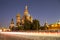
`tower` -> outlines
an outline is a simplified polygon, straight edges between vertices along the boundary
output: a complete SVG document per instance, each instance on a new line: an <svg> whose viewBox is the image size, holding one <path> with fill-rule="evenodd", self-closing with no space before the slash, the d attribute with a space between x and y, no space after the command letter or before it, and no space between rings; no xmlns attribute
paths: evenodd
<svg viewBox="0 0 60 40"><path fill-rule="evenodd" d="M28 8L26 4L25 8L24 13L22 20L22 22L23 24L25 19L31 22L32 22L32 18L28 11Z"/></svg>
<svg viewBox="0 0 60 40"><path fill-rule="evenodd" d="M60 24L60 20L59 21L58 19L57 24Z"/></svg>
<svg viewBox="0 0 60 40"><path fill-rule="evenodd" d="M24 12L24 16L27 16L29 14L27 5L26 4Z"/></svg>
<svg viewBox="0 0 60 40"><path fill-rule="evenodd" d="M18 13L16 16L16 26L20 26L21 22L20 18L20 14Z"/></svg>
<svg viewBox="0 0 60 40"><path fill-rule="evenodd" d="M15 26L14 23L13 19L12 17L11 22L9 28L11 28Z"/></svg>
<svg viewBox="0 0 60 40"><path fill-rule="evenodd" d="M44 25L45 29L47 30L49 26L47 22L47 20Z"/></svg>
<svg viewBox="0 0 60 40"><path fill-rule="evenodd" d="M30 21L33 22L33 19L30 15Z"/></svg>
<svg viewBox="0 0 60 40"><path fill-rule="evenodd" d="M44 26L48 27L48 25L47 20L44 25Z"/></svg>

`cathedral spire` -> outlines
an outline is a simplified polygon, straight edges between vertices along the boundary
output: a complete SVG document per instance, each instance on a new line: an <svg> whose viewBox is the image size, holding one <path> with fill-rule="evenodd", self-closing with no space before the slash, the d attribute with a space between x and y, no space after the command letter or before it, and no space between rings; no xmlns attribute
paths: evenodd
<svg viewBox="0 0 60 40"><path fill-rule="evenodd" d="M21 20L19 12L16 17L16 26L20 26Z"/></svg>
<svg viewBox="0 0 60 40"><path fill-rule="evenodd" d="M14 23L13 19L12 17L11 22L9 28L11 28L15 26Z"/></svg>
<svg viewBox="0 0 60 40"><path fill-rule="evenodd" d="M26 4L25 8L27 11L28 8Z"/></svg>
<svg viewBox="0 0 60 40"><path fill-rule="evenodd" d="M25 8L24 13L25 16L29 14L28 10L28 6L26 4Z"/></svg>
<svg viewBox="0 0 60 40"><path fill-rule="evenodd" d="M58 19L57 24L60 24L60 20L59 21Z"/></svg>
<svg viewBox="0 0 60 40"><path fill-rule="evenodd" d="M47 20L44 22L47 23Z"/></svg>
<svg viewBox="0 0 60 40"><path fill-rule="evenodd" d="M46 19L44 26L48 27L48 23Z"/></svg>
<svg viewBox="0 0 60 40"><path fill-rule="evenodd" d="M11 20L11 24L14 24L13 17Z"/></svg>

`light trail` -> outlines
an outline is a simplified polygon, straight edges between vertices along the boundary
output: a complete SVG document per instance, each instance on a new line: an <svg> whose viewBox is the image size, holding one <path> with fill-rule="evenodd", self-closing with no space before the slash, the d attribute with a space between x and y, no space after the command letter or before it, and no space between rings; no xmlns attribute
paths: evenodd
<svg viewBox="0 0 60 40"><path fill-rule="evenodd" d="M1 30L0 30L1 33L3 31Z"/></svg>
<svg viewBox="0 0 60 40"><path fill-rule="evenodd" d="M56 37L60 37L60 33L52 33L40 32L0 32L1 34L10 35L21 35L32 36L49 36Z"/></svg>

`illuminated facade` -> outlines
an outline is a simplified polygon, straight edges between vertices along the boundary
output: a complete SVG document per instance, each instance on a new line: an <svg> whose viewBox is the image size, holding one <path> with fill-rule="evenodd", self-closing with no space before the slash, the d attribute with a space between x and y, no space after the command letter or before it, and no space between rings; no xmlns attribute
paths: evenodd
<svg viewBox="0 0 60 40"><path fill-rule="evenodd" d="M49 31L50 30L60 30L60 21L56 21L58 22L51 24L47 25L49 24L46 25Z"/></svg>
<svg viewBox="0 0 60 40"><path fill-rule="evenodd" d="M47 20L44 25L44 26L47 31L47 27L49 27L48 22L47 24Z"/></svg>
<svg viewBox="0 0 60 40"><path fill-rule="evenodd" d="M34 22L31 20L33 20L32 16L29 14L27 4L25 7L24 14L22 18L22 22L23 24L25 19L26 19L31 22Z"/></svg>
<svg viewBox="0 0 60 40"><path fill-rule="evenodd" d="M16 26L20 26L21 22L20 14L18 13L16 16Z"/></svg>
<svg viewBox="0 0 60 40"><path fill-rule="evenodd" d="M27 4L25 7L24 13L21 19L20 13L19 12L16 16L16 27L19 26L23 25L24 23L24 21L25 19L31 22L33 22L33 19L31 15L29 14ZM12 18L9 28L10 28L14 27L14 23Z"/></svg>
<svg viewBox="0 0 60 40"><path fill-rule="evenodd" d="M44 26L49 27L48 22L47 24L47 20L44 25Z"/></svg>
<svg viewBox="0 0 60 40"><path fill-rule="evenodd" d="M27 4L25 7L24 13L21 19L19 12L16 17L16 26L21 26L19 25L24 24L24 21L25 19L31 22L33 22L33 19L30 14L29 15Z"/></svg>

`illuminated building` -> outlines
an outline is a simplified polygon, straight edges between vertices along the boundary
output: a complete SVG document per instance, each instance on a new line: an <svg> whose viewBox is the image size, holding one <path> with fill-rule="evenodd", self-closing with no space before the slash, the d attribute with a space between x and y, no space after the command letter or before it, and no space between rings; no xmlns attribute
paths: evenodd
<svg viewBox="0 0 60 40"><path fill-rule="evenodd" d="M15 26L14 23L13 18L12 18L9 28L11 28Z"/></svg>
<svg viewBox="0 0 60 40"><path fill-rule="evenodd" d="M19 12L16 17L16 26L19 26L25 23L24 22L25 19L31 22L33 22L33 19L31 15L29 14L27 5L26 4L24 11L24 13L21 19Z"/></svg>
<svg viewBox="0 0 60 40"><path fill-rule="evenodd" d="M55 23L47 25L46 23L46 25L49 31L50 30L60 30L60 21L59 20Z"/></svg>
<svg viewBox="0 0 60 40"><path fill-rule="evenodd" d="M16 17L16 26L20 26L21 22L20 18L20 14L18 13Z"/></svg>
<svg viewBox="0 0 60 40"><path fill-rule="evenodd" d="M33 22L33 19L31 15L29 14L27 4L25 7L24 13L21 19L20 13L19 12L16 16L16 27L20 26L24 24L24 21L25 19L31 22ZM14 23L12 18L9 28L10 28L14 27Z"/></svg>
<svg viewBox="0 0 60 40"><path fill-rule="evenodd" d="M47 21L46 21L44 25L44 26L49 27Z"/></svg>
<svg viewBox="0 0 60 40"><path fill-rule="evenodd" d="M25 19L31 22L34 22L32 21L33 19L30 14L29 15L27 4L25 7L24 14L22 18L22 24L23 24Z"/></svg>
<svg viewBox="0 0 60 40"><path fill-rule="evenodd" d="M46 30L48 26L49 28L48 22L47 24L47 20L44 25L44 26Z"/></svg>

